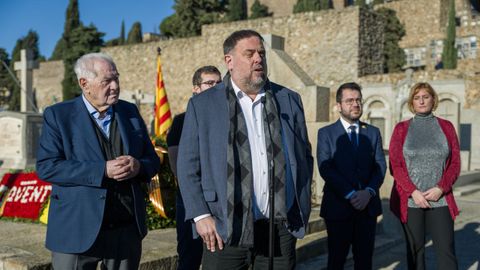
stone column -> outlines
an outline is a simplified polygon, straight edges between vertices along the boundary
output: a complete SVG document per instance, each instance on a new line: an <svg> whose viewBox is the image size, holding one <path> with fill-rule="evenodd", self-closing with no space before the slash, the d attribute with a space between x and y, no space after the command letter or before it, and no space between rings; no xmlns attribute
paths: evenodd
<svg viewBox="0 0 480 270"><path fill-rule="evenodd" d="M33 60L33 53L31 50L21 49L21 60L15 63L14 67L16 71L20 70L21 90L20 88L21 94L21 112L32 112L36 111L36 107L33 101L33 69L38 68L38 63Z"/></svg>

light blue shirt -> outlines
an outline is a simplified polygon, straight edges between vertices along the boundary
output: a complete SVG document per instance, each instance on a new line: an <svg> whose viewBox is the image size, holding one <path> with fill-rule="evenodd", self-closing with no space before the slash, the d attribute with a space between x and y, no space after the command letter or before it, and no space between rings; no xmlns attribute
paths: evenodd
<svg viewBox="0 0 480 270"><path fill-rule="evenodd" d="M112 106L109 107L103 117L100 117L100 113L96 110L86 98L82 93L82 98L85 105L89 113L93 118L104 135L108 138L109 138L110 125L111 123L112 118L113 110Z"/></svg>

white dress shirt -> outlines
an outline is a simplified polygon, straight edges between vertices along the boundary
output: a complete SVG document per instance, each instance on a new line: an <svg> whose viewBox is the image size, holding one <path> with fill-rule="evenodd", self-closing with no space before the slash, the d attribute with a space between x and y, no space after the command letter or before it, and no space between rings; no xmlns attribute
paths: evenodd
<svg viewBox="0 0 480 270"><path fill-rule="evenodd" d="M263 103L260 101L266 92L262 89L256 96L254 101L238 87L232 80L231 82L236 96L244 116L247 128L251 155L253 179L253 206L254 220L265 219L269 217L269 204L268 200L269 196L268 173L268 160L266 148L265 137L263 122L264 115L263 112ZM193 219L196 222L206 217L210 216L210 214L204 214Z"/></svg>
<svg viewBox="0 0 480 270"><path fill-rule="evenodd" d="M350 139L351 137L351 135L352 129L348 128L351 126L355 126L357 140L355 140L359 143L360 143L359 139L359 135L360 129L359 121L355 121L355 122L351 124L341 117L340 116L340 120L345 130L349 137ZM346 194L345 198L348 199L350 199L356 191L357 190L352 190L352 191L347 194ZM370 193L372 196L372 197L376 195L376 193L373 189L369 187L365 187Z"/></svg>

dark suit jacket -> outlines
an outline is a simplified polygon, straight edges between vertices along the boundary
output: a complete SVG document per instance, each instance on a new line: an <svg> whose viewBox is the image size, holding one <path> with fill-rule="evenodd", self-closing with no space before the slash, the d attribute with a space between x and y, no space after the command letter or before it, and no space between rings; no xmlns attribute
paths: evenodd
<svg viewBox="0 0 480 270"><path fill-rule="evenodd" d="M377 216L381 214L381 203L379 197L379 189L383 182L386 170L386 164L382 146L381 136L378 128L362 122L360 122L359 135L359 145L356 151L340 120L334 123L318 130L317 153L317 159L321 177L323 178L325 182L320 215L325 218L339 220L348 218L356 211L345 196L353 190L363 189L369 187L376 191L377 196L371 199L367 207L368 213L372 216Z"/></svg>
<svg viewBox="0 0 480 270"><path fill-rule="evenodd" d="M204 214L210 214L215 218L217 231L225 242L227 238L227 154L229 127L229 113L225 88L226 84L222 83L194 97L189 101L179 148L177 167L179 184L186 210L186 221ZM286 163L287 169L291 171L297 203L290 209L287 216L289 224L295 227L291 233L297 237L303 237L310 213L311 182L313 163L310 146L308 140L303 108L300 96L296 93L277 84L271 83L271 88L277 101L285 143L287 147L289 158Z"/></svg>
<svg viewBox="0 0 480 270"><path fill-rule="evenodd" d="M47 108L44 112L44 122L37 154L37 172L40 178L51 183L52 188L46 242L46 247L52 251L64 253L82 253L92 246L100 230L104 213L106 190L102 185L105 174L106 162L96 135L92 121L81 97L57 104ZM115 116L124 146L125 152L140 161L141 167L138 178L148 182L159 170L159 160L149 139L145 125L137 109L133 104L120 100L114 107ZM142 190L139 182L133 181L132 186L135 208L135 216L139 231L143 238L147 232L145 221L146 216L145 205L145 194Z"/></svg>

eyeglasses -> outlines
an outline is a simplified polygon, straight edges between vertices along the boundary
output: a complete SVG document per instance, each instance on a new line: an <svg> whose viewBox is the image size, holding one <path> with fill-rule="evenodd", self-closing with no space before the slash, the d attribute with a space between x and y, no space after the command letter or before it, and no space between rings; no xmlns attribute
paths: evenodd
<svg viewBox="0 0 480 270"><path fill-rule="evenodd" d="M355 99L351 98L350 99L346 99L341 102L343 102L347 105L349 106L353 105L354 101L355 102L360 105L364 104L363 103L363 99L359 98Z"/></svg>
<svg viewBox="0 0 480 270"><path fill-rule="evenodd" d="M211 86L215 86L215 85L220 83L223 81L208 80L210 81L201 82L200 85L204 84L205 85Z"/></svg>

